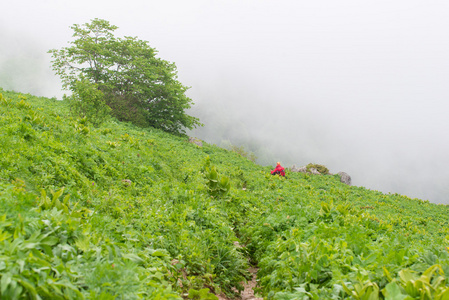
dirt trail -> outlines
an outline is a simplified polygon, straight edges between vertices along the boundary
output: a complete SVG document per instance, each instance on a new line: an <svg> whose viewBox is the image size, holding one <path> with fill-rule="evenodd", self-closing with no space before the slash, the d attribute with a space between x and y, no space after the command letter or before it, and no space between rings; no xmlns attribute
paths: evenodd
<svg viewBox="0 0 449 300"><path fill-rule="evenodd" d="M242 300L263 300L263 298L259 298L255 297L254 293L254 289L256 286L257 285L256 278L257 269L255 268L251 268L248 270L252 275L252 280L245 284L244 285L245 288L243 292L242 290L241 296L242 294Z"/></svg>
<svg viewBox="0 0 449 300"><path fill-rule="evenodd" d="M244 300L263 300L263 298L261 298L255 297L254 292L254 288L255 288L257 284L256 279L257 268L252 267L247 270L252 274L252 279L246 283L243 284L244 288L244 289L241 293L241 299ZM217 295L218 299L221 300L229 300L229 298L219 295Z"/></svg>

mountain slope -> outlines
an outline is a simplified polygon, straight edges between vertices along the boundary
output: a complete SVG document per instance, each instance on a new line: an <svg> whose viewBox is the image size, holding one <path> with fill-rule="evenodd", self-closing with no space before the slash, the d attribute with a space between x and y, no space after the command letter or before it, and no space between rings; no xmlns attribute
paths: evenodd
<svg viewBox="0 0 449 300"><path fill-rule="evenodd" d="M310 298L325 299L382 297L390 295L445 299L449 293L446 277L449 271L447 245L447 207L397 195L387 195L360 187L351 187L340 183L338 176L318 176L287 172L287 178L269 175L269 168L259 166L233 152L206 143L200 148L186 140L154 129L143 129L111 120L95 129L84 120L71 117L65 102L0 90L0 194L2 214L0 247L1 291L2 298L14 298L24 294L31 298L90 299L179 298L214 299L205 288L214 293L222 292L232 296L248 276L248 263L259 264L259 293L270 299Z"/></svg>

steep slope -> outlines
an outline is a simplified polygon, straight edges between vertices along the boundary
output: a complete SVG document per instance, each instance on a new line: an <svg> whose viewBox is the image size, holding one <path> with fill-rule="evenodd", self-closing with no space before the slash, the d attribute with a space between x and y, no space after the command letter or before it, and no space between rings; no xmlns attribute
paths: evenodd
<svg viewBox="0 0 449 300"><path fill-rule="evenodd" d="M447 244L447 207L397 195L389 195L339 183L339 176L318 176L287 172L287 178L269 175L269 168L259 166L235 153L204 143L203 147L188 143L186 138L176 137L154 129L143 129L111 120L99 128L93 128L84 120L70 117L65 102L0 90L0 195L2 212L0 242L1 296L6 299L26 295L31 298L90 299L177 298L213 299L211 292L234 296L235 288L242 289L241 282L250 276L247 270L249 263L258 264L259 294L271 299L309 298L314 299L363 299L419 297L426 299L445 299L449 294L446 277L449 271Z"/></svg>

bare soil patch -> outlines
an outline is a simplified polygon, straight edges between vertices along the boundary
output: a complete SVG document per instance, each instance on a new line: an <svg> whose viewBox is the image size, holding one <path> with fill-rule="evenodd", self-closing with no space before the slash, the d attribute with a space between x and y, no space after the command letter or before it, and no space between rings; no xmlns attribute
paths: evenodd
<svg viewBox="0 0 449 300"><path fill-rule="evenodd" d="M261 298L255 297L254 290L257 284L256 278L256 274L258 269L254 267L252 267L247 270L252 274L252 279L246 283L241 283L244 287L244 289L241 293L241 299L244 300L263 300L263 298ZM222 295L217 295L218 299L221 300L230 300L230 299Z"/></svg>

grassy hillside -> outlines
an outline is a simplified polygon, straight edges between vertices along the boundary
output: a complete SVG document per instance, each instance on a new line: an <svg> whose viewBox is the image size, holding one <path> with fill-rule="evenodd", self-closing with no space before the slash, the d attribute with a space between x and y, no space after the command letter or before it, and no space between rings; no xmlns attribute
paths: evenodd
<svg viewBox="0 0 449 300"><path fill-rule="evenodd" d="M1 299L216 299L211 293L224 293L233 298L248 274L248 264L258 264L259 294L268 299L449 299L448 207L397 195L387 195L360 187L351 187L340 183L338 176L319 176L287 172L286 178L269 175L269 168L259 166L233 152L204 143L202 148L187 142L187 138L176 137L157 130L140 129L111 119L99 128L92 127L86 121L70 117L65 102L0 90L0 282Z"/></svg>

